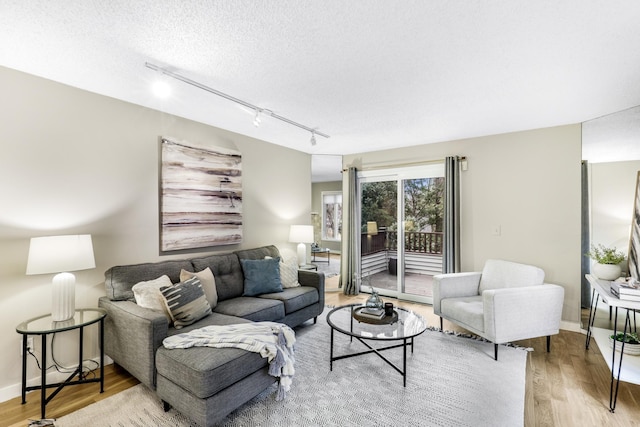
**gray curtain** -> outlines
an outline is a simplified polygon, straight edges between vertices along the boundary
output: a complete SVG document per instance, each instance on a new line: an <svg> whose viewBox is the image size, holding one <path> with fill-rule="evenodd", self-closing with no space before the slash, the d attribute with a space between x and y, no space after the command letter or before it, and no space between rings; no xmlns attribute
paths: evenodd
<svg viewBox="0 0 640 427"><path fill-rule="evenodd" d="M339 286L343 288L343 293L349 295L357 295L360 291L360 281L357 279L358 275L358 264L360 257L359 226L358 222L360 207L360 201L358 189L357 172L357 168L351 167L347 170L346 176L343 175L343 204L346 204L346 209L343 208L341 270Z"/></svg>
<svg viewBox="0 0 640 427"><path fill-rule="evenodd" d="M459 158L457 157L446 157L445 162L445 197L443 249L443 273L453 273L460 272L460 185Z"/></svg>
<svg viewBox="0 0 640 427"><path fill-rule="evenodd" d="M590 235L589 231L590 227L589 200L588 173L588 165L587 161L583 161L581 171L581 186L582 190L581 209L581 281L581 308L589 308L591 304L591 286L584 275L590 273L590 262L589 257L585 255L590 251Z"/></svg>

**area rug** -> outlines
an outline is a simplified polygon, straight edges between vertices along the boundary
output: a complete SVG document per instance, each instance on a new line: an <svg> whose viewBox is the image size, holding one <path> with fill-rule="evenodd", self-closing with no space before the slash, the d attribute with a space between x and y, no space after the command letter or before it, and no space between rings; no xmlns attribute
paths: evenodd
<svg viewBox="0 0 640 427"><path fill-rule="evenodd" d="M296 371L290 393L284 401L275 401L275 385L229 415L221 425L226 426L361 426L522 426L524 421L524 401L527 352L522 349L501 346L498 361L493 360L493 344L430 329L416 338L414 353L407 356L407 385L403 388L401 375L374 354L335 361L333 371L329 371L329 351L330 329L325 319L328 308L315 325L309 323L297 328ZM164 413L160 401L142 384L59 419L56 425L60 427L91 426L155 426L192 426L186 417L174 410ZM336 332L336 354L364 350L362 344ZM385 351L387 357L401 366L402 349Z"/></svg>

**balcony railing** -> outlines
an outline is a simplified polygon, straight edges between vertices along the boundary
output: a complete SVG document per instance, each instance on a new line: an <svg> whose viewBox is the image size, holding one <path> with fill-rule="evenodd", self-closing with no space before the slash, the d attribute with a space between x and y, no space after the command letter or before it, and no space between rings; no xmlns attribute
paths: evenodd
<svg viewBox="0 0 640 427"><path fill-rule="evenodd" d="M405 232L404 247L405 252L409 252L438 255L442 255L443 245L443 232ZM373 235L361 234L361 254L362 256L382 251L395 251L398 249L397 244L397 231L386 231Z"/></svg>

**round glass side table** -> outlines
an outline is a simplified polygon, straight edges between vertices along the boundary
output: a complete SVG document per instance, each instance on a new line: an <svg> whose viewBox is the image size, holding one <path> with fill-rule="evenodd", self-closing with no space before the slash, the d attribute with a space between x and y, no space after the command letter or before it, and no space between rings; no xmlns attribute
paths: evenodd
<svg viewBox="0 0 640 427"><path fill-rule="evenodd" d="M45 418L46 406L64 386L96 382L100 382L100 393L104 392L104 320L107 311L99 308L86 308L84 309L76 309L73 317L64 321L53 321L51 314L44 315L24 321L16 327L16 331L23 335L22 346L22 404L26 404L26 392L33 390L41 390L41 418ZM79 331L79 340L78 347L79 361L78 366L65 381L59 383L47 384L46 379L47 339L48 335L76 329ZM100 373L98 378L86 378L83 374L83 344L85 327L99 323ZM41 335L41 385L27 386L27 344L29 335ZM57 388L47 398L46 394L46 388Z"/></svg>

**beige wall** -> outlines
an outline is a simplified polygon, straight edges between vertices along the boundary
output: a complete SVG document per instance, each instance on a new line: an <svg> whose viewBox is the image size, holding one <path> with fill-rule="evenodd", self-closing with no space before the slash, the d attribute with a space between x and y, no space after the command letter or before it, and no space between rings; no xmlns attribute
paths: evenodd
<svg viewBox="0 0 640 427"><path fill-rule="evenodd" d="M319 214L320 222L322 222L322 192L329 191L342 191L342 181L335 182L330 182L312 183L312 212ZM330 249L332 253L341 253L341 241L332 241L322 240L318 243L323 247Z"/></svg>
<svg viewBox="0 0 640 427"><path fill-rule="evenodd" d="M217 247L216 252L274 244L295 249L288 241L289 224L310 224L311 200L311 162L310 155L184 119L73 88L12 70L0 67L0 115L2 122L0 140L0 301L0 401L18 395L21 369L19 348L21 339L14 329L20 321L50 312L50 275L25 276L29 239L34 236L77 233L92 233L97 268L77 273L77 307L95 307L99 296L104 294L103 273L110 266L194 255L160 256L158 241L158 135L170 136L196 144L238 149L243 155L243 215L244 241L241 245ZM75 359L75 334L67 333L56 337L54 353L61 363L72 363ZM97 356L96 335L92 330L87 339L87 357ZM29 361L29 378L37 377L35 363ZM36 343L36 354L41 355Z"/></svg>
<svg viewBox="0 0 640 427"><path fill-rule="evenodd" d="M589 174L591 218L591 243L596 244L602 244L606 246L613 246L627 254L628 250L637 176L640 169L640 160L633 161L602 163L594 163L589 165Z"/></svg>
<svg viewBox="0 0 640 427"><path fill-rule="evenodd" d="M498 258L537 265L545 270L547 282L562 285L565 289L565 301L563 312L565 327L578 328L580 300L580 261L581 126L573 125L477 138L384 151L344 156L344 166L363 168L388 164L435 160L454 155L467 157L469 170L461 172L461 261L463 271L480 271L488 258ZM493 226L500 226L501 236L491 235Z"/></svg>

